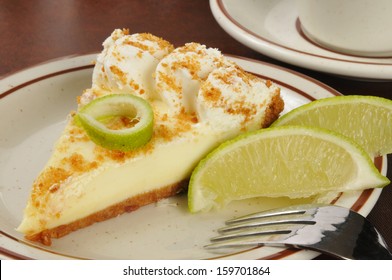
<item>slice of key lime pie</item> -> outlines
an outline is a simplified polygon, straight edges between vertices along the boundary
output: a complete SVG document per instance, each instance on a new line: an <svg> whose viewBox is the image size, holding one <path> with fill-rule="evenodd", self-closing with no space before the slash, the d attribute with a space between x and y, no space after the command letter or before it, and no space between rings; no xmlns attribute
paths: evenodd
<svg viewBox="0 0 392 280"><path fill-rule="evenodd" d="M193 42L175 49L169 42L150 34L129 34L127 30L116 29L104 42L102 53L98 55L93 73L92 86L79 96L77 112L70 113L69 120L48 162L33 184L31 194L25 210L23 220L17 230L25 234L27 239L50 245L52 238L58 238L76 230L136 209L144 205L175 195L186 188L186 182L195 166L203 157L220 143L241 133L267 126L278 117L283 108L283 103L277 86L248 73L226 58L217 50Z"/></svg>

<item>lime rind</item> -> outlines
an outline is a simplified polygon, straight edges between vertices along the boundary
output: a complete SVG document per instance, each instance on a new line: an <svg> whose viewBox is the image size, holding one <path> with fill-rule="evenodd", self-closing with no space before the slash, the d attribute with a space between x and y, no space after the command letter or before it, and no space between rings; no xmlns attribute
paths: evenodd
<svg viewBox="0 0 392 280"><path fill-rule="evenodd" d="M364 149L359 145L350 139L338 133L323 129L313 127L297 126L284 126L279 127L264 129L254 132L246 133L224 143L205 157L196 167L191 176L188 193L188 204L190 212L207 211L212 208L221 208L231 201L253 197L262 196L272 197L287 196L292 198L305 197L331 191L343 191L360 190L368 188L384 187L391 182L378 171L371 159ZM265 139L279 137L290 137L294 135L304 135L325 141L334 143L346 151L348 155L353 156L351 162L355 163L357 168L353 180L350 179L348 184L343 186L330 186L326 189L320 191L321 188L316 180L313 192L304 192L298 182L288 182L291 184L284 187L290 190L286 194L261 191L260 194L255 193L248 184L243 190L233 192L228 186L226 190L220 190L224 184L225 187L233 183L239 185L254 180L258 183L259 178L253 178L249 181L248 178L240 178L250 176L236 171L236 175L232 177L229 170L234 168L224 168L227 175L222 175L220 171L215 175L221 177L223 182L222 186L215 186L216 180L206 183L205 177L212 176L205 174L217 167L220 158L226 157L224 165L229 164L239 164L236 159L239 155L233 156L226 156L232 152L233 155L244 147L256 141L264 141ZM252 169L256 170L264 164L269 164L265 162L259 162L257 166L251 165L244 170ZM280 170L270 170L271 173L274 172L279 176L287 176ZM312 158L309 158L309 166L313 166ZM298 172L295 167L288 172ZM231 177L230 182L227 182L225 177ZM243 162L241 164L247 164Z"/></svg>
<svg viewBox="0 0 392 280"><path fill-rule="evenodd" d="M350 96L338 96L317 100L301 106L292 110L275 121L271 126L272 127L287 125L300 125L320 127L338 132L352 139L358 143L372 156L377 156L392 153L392 100L380 97L372 96L366 96L352 95Z"/></svg>
<svg viewBox="0 0 392 280"><path fill-rule="evenodd" d="M128 151L133 150L142 146L149 142L153 133L153 112L149 103L145 100L136 96L128 94L112 94L94 100L79 110L77 116L77 120L82 126L92 141L98 145L111 150ZM124 116L137 119L138 121L135 125L129 128L117 129L110 129L103 124L100 120L110 117L115 117L117 116Z"/></svg>

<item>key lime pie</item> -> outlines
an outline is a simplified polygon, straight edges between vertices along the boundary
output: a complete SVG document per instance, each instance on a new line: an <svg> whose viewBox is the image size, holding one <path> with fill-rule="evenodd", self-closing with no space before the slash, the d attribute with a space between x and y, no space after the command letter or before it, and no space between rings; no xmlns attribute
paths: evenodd
<svg viewBox="0 0 392 280"><path fill-rule="evenodd" d="M23 233L27 239L50 245L52 238L59 238L69 233L97 222L109 219L123 213L133 211L140 207L177 194L187 187L187 181L194 167L204 156L222 142L244 132L268 126L278 117L284 106L278 86L246 72L233 62L224 57L219 51L197 43L189 43L176 49L167 41L150 34L131 34L126 30L117 29L103 42L103 51L98 55L93 73L91 88L85 90L78 99L78 110L70 114L68 123L56 144L50 159L33 184L31 194L25 210L23 219L17 230Z"/></svg>

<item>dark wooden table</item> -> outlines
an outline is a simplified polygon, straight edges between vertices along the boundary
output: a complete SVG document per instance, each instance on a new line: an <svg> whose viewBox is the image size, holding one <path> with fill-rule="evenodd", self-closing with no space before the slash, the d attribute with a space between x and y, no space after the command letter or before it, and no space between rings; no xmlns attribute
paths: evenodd
<svg viewBox="0 0 392 280"><path fill-rule="evenodd" d="M243 56L272 63L292 69L310 76L334 88L344 94L372 95L392 98L392 82L370 82L351 80L312 71L289 65L275 60L258 53L239 43L222 30L213 17L207 0L95 0L36 0L32 1L18 0L0 0L0 33L2 39L0 45L0 76L6 76L30 66L56 58L76 54L99 52L103 41L115 28L129 28L131 33L142 32L148 32L166 39L177 46L193 41L203 43L210 47L219 48L223 53ZM384 236L388 244L392 248L392 185L385 187L380 198L368 217ZM392 179L391 167L387 173L388 179ZM392 167L392 157L388 156L388 164ZM327 258L325 255L318 258Z"/></svg>

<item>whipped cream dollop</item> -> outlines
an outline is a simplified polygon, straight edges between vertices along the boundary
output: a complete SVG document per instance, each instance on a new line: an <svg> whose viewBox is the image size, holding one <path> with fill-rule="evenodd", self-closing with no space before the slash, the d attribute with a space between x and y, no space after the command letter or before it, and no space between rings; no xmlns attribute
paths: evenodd
<svg viewBox="0 0 392 280"><path fill-rule="evenodd" d="M153 97L151 96L155 91L155 84L153 74L157 66L161 59L173 50L173 46L167 41L153 35L146 33L138 33L129 35L127 30L116 29L103 43L104 50L98 55L93 74L93 87L115 92L129 92L147 99Z"/></svg>
<svg viewBox="0 0 392 280"><path fill-rule="evenodd" d="M197 43L189 43L175 49L172 44L156 36L144 33L129 35L127 30L116 29L103 43L104 50L98 56L94 70L92 88L86 91L81 98L81 105L86 104L97 96L97 92L102 91L114 93L128 93L136 95L152 102L157 101L166 105L165 115L176 115L187 114L193 116L193 120L206 125L217 131L232 131L236 133L240 130L246 130L259 128L265 114L266 104L279 89L274 85L246 72L236 64L222 55L219 50Z"/></svg>
<svg viewBox="0 0 392 280"><path fill-rule="evenodd" d="M276 86L271 83L266 83L258 77L246 72L241 68L235 65L227 67L221 67L213 70L201 87L197 95L197 103L196 101L198 119L202 122L206 122L215 129L236 132L240 129L243 130L254 130L259 128L262 122L267 108L266 104L271 100L271 94L279 90Z"/></svg>
<svg viewBox="0 0 392 280"><path fill-rule="evenodd" d="M157 67L155 77L158 94L163 101L170 106L171 109L177 113L184 112L192 114L196 112L197 100L197 94L202 84L208 77L211 72L215 69L229 63L218 50L210 48L197 43L189 43L176 49L160 61Z"/></svg>

